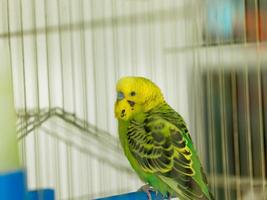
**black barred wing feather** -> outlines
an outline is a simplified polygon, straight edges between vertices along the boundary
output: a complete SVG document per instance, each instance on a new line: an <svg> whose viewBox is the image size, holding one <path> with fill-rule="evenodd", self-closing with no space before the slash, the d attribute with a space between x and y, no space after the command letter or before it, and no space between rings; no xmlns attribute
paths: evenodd
<svg viewBox="0 0 267 200"><path fill-rule="evenodd" d="M134 121L133 121L128 130L128 141L130 149L132 153L145 172L155 173L158 172L164 173L169 171L172 168L173 164L174 149L173 148L170 140L166 140L166 138L158 132L149 132L147 133L142 125Z"/></svg>
<svg viewBox="0 0 267 200"><path fill-rule="evenodd" d="M191 139L187 137L183 134L182 130L177 128L176 126L162 118L154 119L147 120L143 123L132 121L128 129L127 136L130 150L133 155L145 172L156 174L158 176L171 187L174 192L182 199L187 199L191 200L200 199L208 199L204 193L197 178L202 178L200 167L196 169L194 168L193 157L194 156L189 146Z"/></svg>

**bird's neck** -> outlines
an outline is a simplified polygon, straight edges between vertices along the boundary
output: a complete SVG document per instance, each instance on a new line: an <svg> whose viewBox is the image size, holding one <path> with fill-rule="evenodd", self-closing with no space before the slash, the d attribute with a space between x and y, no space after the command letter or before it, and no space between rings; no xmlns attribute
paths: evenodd
<svg viewBox="0 0 267 200"><path fill-rule="evenodd" d="M162 95L155 95L150 98L143 104L144 112L148 112L152 109L158 107L160 105L161 105L165 103L165 101Z"/></svg>
<svg viewBox="0 0 267 200"><path fill-rule="evenodd" d="M152 103L147 107L149 108L145 110L146 113L149 112L160 109L161 107L167 105L165 101L159 101L161 102Z"/></svg>

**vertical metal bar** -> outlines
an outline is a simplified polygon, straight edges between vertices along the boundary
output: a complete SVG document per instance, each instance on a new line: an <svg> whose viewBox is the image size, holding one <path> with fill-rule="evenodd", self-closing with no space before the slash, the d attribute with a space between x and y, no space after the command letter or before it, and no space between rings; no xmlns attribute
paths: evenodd
<svg viewBox="0 0 267 200"><path fill-rule="evenodd" d="M214 95L213 92L214 90L212 86L213 86L213 81L212 79L215 73L211 70L209 68L207 72L206 70L207 93L207 101L208 119L207 117L208 123L208 140L209 146L208 153L209 151L210 176L210 180L212 180L212 184L213 183L211 188L213 193L216 199L220 198L218 197L217 188L218 188L217 179L216 160L216 155L215 140L214 135L216 132L215 133L214 122L213 97ZM205 43L206 41L205 52L205 58L206 62L210 59L208 46L211 42L211 40L206 29L205 31L204 29L206 37ZM208 8L208 4L212 2L206 0L204 8L206 9ZM207 15L207 10L204 11L206 15L205 18ZM206 68L210 67L212 66L206 66L208 67Z"/></svg>
<svg viewBox="0 0 267 200"><path fill-rule="evenodd" d="M102 185L103 192L106 196L108 193L108 184L109 184L108 180L108 176L106 172L106 165L104 160L101 161L102 165L102 174L101 172L102 176L102 182L101 186Z"/></svg>
<svg viewBox="0 0 267 200"><path fill-rule="evenodd" d="M131 28L131 61L132 71L133 75L137 75L137 47L136 43L137 37L136 38L137 32L137 27L136 29L137 24L136 13L136 3L138 2L131 2L131 5L134 5L131 8L132 11L134 16L133 21Z"/></svg>
<svg viewBox="0 0 267 200"><path fill-rule="evenodd" d="M193 140L196 148L198 148L198 145L196 137L198 137L198 133L196 133L196 129L197 129L194 125L197 113L195 113L196 109L196 101L194 101L195 97L195 87L197 83L197 80L194 79L195 76L194 75L196 69L193 67L195 67L194 64L188 70L187 67L184 67L184 71L185 70L188 77L186 78L192 79L192 82L187 81L188 87L187 86L188 92L189 96L190 94L188 105L189 105L188 109L190 120L189 125L192 126L187 128L190 130L190 127L192 132L190 133ZM187 21L186 14L186 9L184 9L182 10L183 20L179 23L184 23L181 26L183 30L183 37L185 41L191 41L188 36L187 31L188 27L186 24L186 19ZM184 56L183 58L185 61L185 63L191 65L191 64L188 58L190 53L188 52L184 52ZM184 0L182 2L182 7L186 7L187 2L188 1ZM196 49L192 48L192 52L196 51L194 50ZM184 43L183 46L185 46L188 44ZM181 55L179 55L179 60L181 57ZM177 63L178 61L178 55L177 57ZM176 78L178 79L178 75ZM176 85L178 83L177 81ZM177 21L176 24L178 23ZM178 43L177 44L179 47ZM198 44L193 44L196 45Z"/></svg>
<svg viewBox="0 0 267 200"><path fill-rule="evenodd" d="M218 66L222 69L219 69L219 87L220 93L219 91L220 97L220 115L221 133L221 137L222 145L221 143L222 151L223 178L224 186L224 194L226 199L230 199L229 187L228 180L229 173L228 172L228 152L227 145L226 140L227 142L226 125L227 121L226 117L227 117L225 109L226 104L225 99L225 85L224 81L225 77L225 72L224 67L226 67L221 64L222 58L222 45L223 45L225 41L224 40L225 35L219 36L218 35L216 43L218 44ZM220 4L218 0L218 5L215 6L220 6ZM219 24L219 21L217 21L217 24ZM217 20L221 20L219 19L217 18Z"/></svg>
<svg viewBox="0 0 267 200"><path fill-rule="evenodd" d="M197 67L196 52L196 47L193 47L192 50L191 56L192 62L192 72L191 70L192 75L191 77L196 84L192 89L192 93L193 99L197 99L198 97L198 85L199 87L197 76L198 76ZM197 31L192 27L194 26L196 22L194 21L193 21L191 26L189 29L189 26L184 23L186 36L186 41L190 41L192 40L191 44L193 44L193 46L196 46L197 44L196 39L197 35L196 35L197 33L192 34L192 38L190 40L188 36L190 33L187 34L186 31L191 29L192 32L192 30ZM194 130L197 130L198 124L197 125L198 117L197 115L198 111L199 104L197 101L193 101L191 102L192 106L192 112L196 112L192 121L193 127L195 127ZM196 133L192 136L195 138L195 143L196 147L200 152L201 148L201 141L200 134ZM186 15L186 11L184 11L183 14ZM186 4L184 0L184 2L184 7Z"/></svg>
<svg viewBox="0 0 267 200"><path fill-rule="evenodd" d="M72 163L71 147L71 144L70 144L66 142L66 146L67 162L67 166L68 182L68 196L69 194L68 198L70 199L74 198L73 193L73 188L72 184L73 184Z"/></svg>
<svg viewBox="0 0 267 200"><path fill-rule="evenodd" d="M60 4L59 0L56 1L57 11L57 16L58 24L57 29L59 36L58 42L59 48L59 53L60 59L59 57L60 73L60 77L57 77L61 79L61 91L58 91L62 93L61 98L62 96L61 103L63 109L63 111L65 107L64 94L64 85L63 74L63 70L62 51L63 53L62 46L62 39L61 20ZM53 142L54 140L53 147L53 156L54 158L53 167L54 173L52 174L56 176L54 178L55 182L55 185L56 191L60 191L60 176L59 169L60 171L59 159L59 155L58 139L57 137L53 137ZM55 195L58 196L59 192Z"/></svg>
<svg viewBox="0 0 267 200"><path fill-rule="evenodd" d="M245 86L245 120L247 124L246 129L247 130L246 135L246 140L248 147L248 165L249 170L248 173L250 180L250 188L252 193L252 197L254 198L253 179L253 173L252 156L251 137L251 133L250 128L251 130L250 124L250 120L249 93L248 74L248 64L245 65L245 70L243 78L244 78ZM244 21L243 25L244 29L244 33L243 37L244 41L244 47L248 46L247 45L246 23L246 20L245 20ZM246 11L247 13L246 6L246 0L244 0L244 11L245 15L244 18L245 19L246 19Z"/></svg>
<svg viewBox="0 0 267 200"><path fill-rule="evenodd" d="M152 16L148 14L151 12L151 11L153 7L153 1L146 1L148 2L144 2L146 7L146 21L150 22L147 24L148 28L148 49L147 47L148 52L147 54L149 58L148 59L149 73L153 80L155 74L152 72L154 72L153 68L155 65L153 61L153 57L152 56L154 53L154 44L153 40L154 38L154 34L152 34L152 26L153 28L152 21Z"/></svg>
<svg viewBox="0 0 267 200"><path fill-rule="evenodd" d="M50 113L51 107L51 96L50 79L50 73L49 52L48 38L49 36L48 27L47 20L48 22L48 17L47 2L48 1L44 0L45 17L45 32L46 48L46 62L47 66L46 64L47 71L46 69L47 75L48 82L47 80L48 88L48 105L49 105L48 107Z"/></svg>
<svg viewBox="0 0 267 200"><path fill-rule="evenodd" d="M87 80L86 75L87 77L87 72L86 68L87 66L86 62L85 43L85 35L84 16L84 11L83 9L84 5L83 0L80 0L79 2L79 6L80 20L82 20L81 28L80 33L81 52L82 73L83 99L83 104L84 128L87 129L88 121L88 106L87 91L88 93L87 84ZM88 176L84 175L86 176L82 176L84 168L81 169L79 173L79 179L84 185L84 178ZM83 153L81 152L79 152L79 163L82 163L79 165L84 165L81 158ZM80 194L82 194L84 189L82 186ZM88 181L86 181L87 184L85 185L88 185ZM87 173L89 172L85 172L83 173Z"/></svg>
<svg viewBox="0 0 267 200"><path fill-rule="evenodd" d="M48 21L49 16L48 9L48 1L46 0L44 0L45 18L45 31L46 49L46 67L47 77L48 97L48 107L49 115L52 108L51 91L51 85L50 68L51 68L50 64L49 47L49 38ZM49 158L46 162L46 164L45 168L47 173L47 177L45 181L47 181L47 179L51 179L50 172L51 161ZM46 145L48 148L49 144L49 139L50 138L46 137ZM47 154L46 152L46 156L49 156L48 152Z"/></svg>
<svg viewBox="0 0 267 200"><path fill-rule="evenodd" d="M250 116L250 112L249 87L248 77L249 75L248 70L248 66L246 66L244 75L245 89L245 110L246 128L247 132L246 133L246 140L248 148L248 162L249 172L248 170L250 181L250 185L253 197L254 198L253 178L253 171L252 154L252 148L251 133Z"/></svg>
<svg viewBox="0 0 267 200"><path fill-rule="evenodd" d="M81 43L81 50L82 56L81 54L82 66L82 74L83 74L82 78L83 86L83 98L84 106L83 104L84 110L84 125L85 129L87 128L88 120L88 98L87 91L88 93L87 84L87 77L86 79L87 73L87 65L86 60L85 43L85 33L84 16L84 11L83 9L84 5L83 0L81 0L79 1L80 5L80 9L79 7L80 13L80 18L82 21L82 28L80 32L81 36L80 35Z"/></svg>
<svg viewBox="0 0 267 200"><path fill-rule="evenodd" d="M98 166L99 170L98 168L99 178L99 182L98 189L97 193L99 194L104 193L104 188L105 190L104 185L104 183L103 178L104 180L103 167L103 163L101 159L99 158L97 158L97 162Z"/></svg>
<svg viewBox="0 0 267 200"><path fill-rule="evenodd" d="M229 183L228 176L229 176L228 167L229 166L228 161L228 152L227 145L226 140L227 142L226 128L226 124L227 120L226 118L227 116L225 108L226 104L225 99L225 82L224 84L225 79L224 75L225 71L223 69L221 70L220 71L219 81L220 83L220 107L221 119L222 133L221 137L222 143L223 161L223 169L224 183L224 187L226 196L227 197L225 198L230 200L229 186L228 188Z"/></svg>
<svg viewBox="0 0 267 200"><path fill-rule="evenodd" d="M217 191L215 194L215 192L217 189L217 181L216 164L216 157L215 152L216 154L215 144L215 140L214 135L215 131L214 126L214 122L213 99L212 101L213 93L213 89L212 84L213 86L212 74L213 73L209 72L207 74L207 84L208 90L207 88L208 94L208 98L207 96L208 103L207 101L208 107L208 113L209 119L208 117L209 125L209 141L210 147L211 147L209 151L210 153L211 165L210 170L211 168L211 172L210 176L212 177L213 181L213 192L215 196L215 198L219 198L217 196Z"/></svg>
<svg viewBox="0 0 267 200"><path fill-rule="evenodd" d="M37 110L37 116L36 120L38 121L39 124L40 120L39 116L40 114L40 108L39 91L40 93L39 86L38 65L38 61L37 44L37 35L36 28L37 24L36 19L36 15L35 11L36 9L36 5L35 1L32 0L32 10L31 10L33 17L33 22L34 30L33 34L34 40L34 45L35 63L35 76L37 77L36 88L37 94L36 92L37 98L37 108L34 110ZM39 131L36 127L34 130L34 143L35 161L35 171L36 187L39 188L41 184L41 182L40 177L41 179L40 172L41 168L40 167L40 162L41 156L39 148L39 136L38 138Z"/></svg>
<svg viewBox="0 0 267 200"><path fill-rule="evenodd" d="M92 31L91 35L92 39L91 37L92 45L92 56L93 62L92 60L93 66L92 65L93 69L94 76L93 74L94 80L93 79L94 85L94 96L95 100L94 103L95 105L94 104L95 111L94 109L95 117L95 122L96 126L98 123L98 119L97 121L98 117L97 110L98 105L96 95L97 91L96 80L96 57L95 50L96 46L95 39L95 33L94 28L95 27L91 26L91 31ZM94 0L91 0L91 11L90 9L91 16L91 20L95 19L94 18Z"/></svg>
<svg viewBox="0 0 267 200"><path fill-rule="evenodd" d="M266 91L267 83L266 63L262 66L261 71L261 91L262 101L261 99L262 105L262 110L263 128L263 136L262 141L264 145L263 148L264 160L263 160L265 163L265 176L263 176L263 184L265 195L267 192L266 184L267 178L267 174L266 176L267 170L267 97L267 89ZM264 199L267 199L266 195L265 197L264 195ZM267 27L266 25L266 29L267 31Z"/></svg>
<svg viewBox="0 0 267 200"><path fill-rule="evenodd" d="M66 91L65 87L68 87L64 83L66 76L64 76L64 71L66 70L66 66L63 61L64 60L63 55L64 50L63 46L64 42L63 35L64 31L70 31L68 30L63 30L62 25L63 18L65 17L61 16L61 14L65 12L66 7L64 7L64 5L63 1L61 5L60 0L56 0L57 11L57 19L58 25L56 28L56 32L58 35L59 56L60 74L58 78L59 79L61 79L60 83L61 85L61 91L59 91L61 94L61 106L63 106L59 108L64 112L62 113L64 116L67 105L67 100L65 100L65 95L66 95L65 91ZM69 21L67 28L69 28L71 21ZM75 96L76 95L72 94L72 98L75 98ZM71 46L70 51L74 50L73 49ZM69 82L73 81L73 79L72 80L68 80ZM72 53L71 54L70 60L71 58L72 59ZM71 60L71 66L73 66L72 64L72 60ZM74 74L73 70L72 72L72 76ZM75 106L72 107L75 108ZM63 5L62 7L60 6Z"/></svg>
<svg viewBox="0 0 267 200"><path fill-rule="evenodd" d="M19 3L19 8L20 16L19 14L20 20L20 26L21 44L22 57L23 73L23 82L24 88L23 92L24 96L24 114L27 115L27 105L26 88L25 71L25 64L24 57L25 59L24 50L24 40L23 42L24 36L23 30L22 13L22 0L20 0ZM22 142L22 149L24 157L23 158L24 165L27 166L26 145L27 147L25 137ZM26 126L27 127L27 120L25 120ZM27 128L25 129L27 130Z"/></svg>
<svg viewBox="0 0 267 200"><path fill-rule="evenodd" d="M234 154L235 168L236 186L236 196L237 200L240 200L241 198L241 191L240 172L240 161L239 142L238 120L237 97L237 89L236 78L236 74L235 72L231 72L232 97L233 121L233 130Z"/></svg>
<svg viewBox="0 0 267 200"><path fill-rule="evenodd" d="M93 186L93 183L92 178L93 180L92 173L92 164L90 158L90 154L88 155L86 155L86 160L87 158L86 162L87 168L86 172L87 170L87 174L86 178L88 181L87 189L87 193L90 195L92 195L93 191L92 184Z"/></svg>
<svg viewBox="0 0 267 200"><path fill-rule="evenodd" d="M73 18L72 13L71 0L68 0L69 8L68 6L69 18L70 29L68 31L72 32L71 33L70 35L71 39L70 44L71 48L70 53L71 51L70 61L71 59L71 67L72 81L71 79L72 85L72 91L73 97L72 95L73 101L72 99L73 105L74 118L76 115L76 89L75 76L74 61L73 54L74 56L73 48L74 50L73 41L73 33L74 29L73 24Z"/></svg>
<svg viewBox="0 0 267 200"><path fill-rule="evenodd" d="M200 97L201 103L201 108L199 111L199 116L201 116L201 119L199 119L200 123L200 129L203 136L205 136L205 140L202 136L203 146L203 151L204 157L203 161L207 161L204 164L205 168L209 167L207 165L208 156L209 157L207 152L209 151L208 144L208 139L207 141L208 135L207 137L208 132L205 132L205 120L207 120L207 118L205 119L203 119L203 113L205 113L206 112L204 108L205 108L206 102L203 100L208 98L203 96L207 94L207 91L203 92L204 89L205 91L203 79L204 78L203 67L201 63L202 63L203 57L204 56L203 51L200 50L200 48L198 48L198 56L199 68L197 72L199 73L199 88L200 86L199 92L201 93ZM204 18L204 13L203 4L199 2L199 4L196 4L197 16L196 24L197 28L196 32L198 32L197 38L198 36L198 41L197 46L199 47L204 45L203 39L204 25L203 26Z"/></svg>
<svg viewBox="0 0 267 200"><path fill-rule="evenodd" d="M161 30L159 34L160 34L161 38L160 42L161 42L160 46L162 47L160 48L165 48L166 41L165 40L165 32L164 19L162 14L160 17L160 24ZM167 81L166 70L167 64L166 60L166 56L163 55L163 59L162 63L164 67L165 66L164 70L165 69L163 72L165 72L161 75L164 77L164 83L162 84L164 84L163 88L164 86L163 90L166 90L167 86ZM164 7L164 5L163 1L159 2L161 3L162 7Z"/></svg>
<svg viewBox="0 0 267 200"><path fill-rule="evenodd" d="M192 44L193 48L193 76L194 80L192 81L196 84L193 87L194 95L195 93L194 99L194 111L197 114L194 114L194 123L195 127L194 131L196 131L196 143L198 140L197 147L199 151L199 156L201 160L204 160L205 156L204 141L202 133L203 128L202 126L203 122L201 121L202 117L200 119L200 117L203 113L204 104L203 106L202 86L203 87L201 79L203 78L202 72L200 68L200 56L199 47L201 44L200 35L199 37L200 32L200 28L198 26L200 23L200 17L201 19L200 11L201 5L199 2L195 2L194 5L190 5L190 9L194 9L195 14L197 17L192 22L192 27L191 31L193 32L193 40ZM198 101L195 100L196 99L198 99Z"/></svg>
<svg viewBox="0 0 267 200"><path fill-rule="evenodd" d="M56 196L59 200L60 192L61 179L60 176L60 166L59 161L60 163L59 148L59 141L58 137L53 137L54 143L54 157L55 155L54 159L55 159L54 165L55 177L54 176L55 182L55 186Z"/></svg>
<svg viewBox="0 0 267 200"><path fill-rule="evenodd" d="M260 46L260 26L259 28L260 18L259 20L260 15L259 6L260 6L259 2L261 2L258 0L254 0L255 8L255 13L256 33L256 38L257 54L258 58L257 59L257 84L259 99L258 97L259 103L259 122L260 128L259 126L260 132L259 134L260 138L260 157L261 161L262 189L263 196L264 200L266 199L266 185L265 187L266 182L265 178L266 174L265 172L266 168L265 164L265 160L264 139L263 120L263 113L262 104L263 106L262 99L262 84L261 75L262 71L261 70L261 65Z"/></svg>
<svg viewBox="0 0 267 200"><path fill-rule="evenodd" d="M263 114L263 105L262 98L263 100L262 89L262 78L261 73L262 75L261 64L261 58L259 58L257 71L258 83L259 104L259 111L260 135L260 139L261 137L260 144L260 150L261 164L262 184L263 198L264 200L267 199L266 195L266 178L265 180L266 174L265 156L264 141L264 133Z"/></svg>
<svg viewBox="0 0 267 200"><path fill-rule="evenodd" d="M77 180L76 182L77 178L74 178L74 184L72 185L80 184L80 187L78 187L78 191L76 193L77 196L81 196L83 191L84 184L83 180L84 174L83 168L82 164L83 165L81 156L82 154L81 149L77 149L76 155L77 157L77 159L74 165L74 169L75 171L75 167L78 171L77 172L78 182ZM75 166L76 164L76 167Z"/></svg>
<svg viewBox="0 0 267 200"><path fill-rule="evenodd" d="M113 39L113 47L114 57L115 73L116 81L119 77L119 72L118 68L119 64L119 60L117 52L118 52L118 29L117 25L118 26L116 21L114 21L112 25ZM112 18L117 17L116 0L112 0Z"/></svg>
<svg viewBox="0 0 267 200"><path fill-rule="evenodd" d="M107 49L106 47L107 41L105 35L105 29L108 27L104 26L103 27L102 29L103 33L103 57L106 58L107 58L107 51L106 53ZM106 116L106 130L110 130L110 124L108 123L110 114L109 111L109 106L108 101L105 101L106 114L105 118ZM107 74L103 74L104 76L104 80L101 81L104 81L105 90L106 96L107 97L108 92L109 94L108 87L108 79L106 75ZM105 9L102 9L103 24L105 24ZM104 66L106 66L107 68L108 64L107 59L104 59ZM105 7L105 5L104 5L106 1L102 1L103 7Z"/></svg>
<svg viewBox="0 0 267 200"><path fill-rule="evenodd" d="M58 24L57 30L59 35L58 46L59 44L59 54L60 58L59 59L60 63L61 77L60 76L61 82L61 91L59 91L63 94L61 95L62 97L62 101L61 101L63 109L64 111L65 106L64 95L65 97L64 92L64 86L63 71L62 52L63 52L62 47L62 36L61 19L60 4L60 0L57 0L56 2L57 6Z"/></svg>
<svg viewBox="0 0 267 200"><path fill-rule="evenodd" d="M155 39L155 23L152 16L150 16L149 22L150 20L149 27L149 34L150 42L149 49L151 53L150 58L151 70L151 74L152 80L156 79L156 68L155 70L156 66L157 68L155 55L156 53L155 49L156 47L156 43L157 41ZM156 2L152 1L150 3L150 11L151 13L155 13L155 3Z"/></svg>

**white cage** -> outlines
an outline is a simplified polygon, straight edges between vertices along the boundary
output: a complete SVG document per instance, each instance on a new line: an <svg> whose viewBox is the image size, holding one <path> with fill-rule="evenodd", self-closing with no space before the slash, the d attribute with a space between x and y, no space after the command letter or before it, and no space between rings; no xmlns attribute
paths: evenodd
<svg viewBox="0 0 267 200"><path fill-rule="evenodd" d="M264 70L267 62L266 50L267 32L267 3L263 0L211 1L207 0L48 0L0 0L0 45L1 59L12 68L15 103L18 119L17 125L21 160L28 172L28 183L31 188L50 187L55 188L57 199L88 199L136 190L142 185L124 157L118 141L116 122L113 111L116 80L125 75L138 75L150 78L161 87L168 103L173 107L185 118L209 179L212 190L217 199L266 199L267 147L267 74Z"/></svg>

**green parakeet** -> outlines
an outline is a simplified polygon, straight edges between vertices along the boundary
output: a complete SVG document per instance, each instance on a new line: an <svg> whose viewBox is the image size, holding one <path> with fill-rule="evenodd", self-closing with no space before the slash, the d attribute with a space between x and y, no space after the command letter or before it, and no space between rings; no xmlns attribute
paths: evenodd
<svg viewBox="0 0 267 200"><path fill-rule="evenodd" d="M210 200L214 199L208 189L206 177L204 173L196 151L183 118L173 109L166 103L160 89L151 81L142 77L124 77L118 81L116 88L117 92L117 99L115 105L115 115L118 120L119 128L119 138L125 154L134 170L142 180L150 185L165 196L176 196L183 200Z"/></svg>

